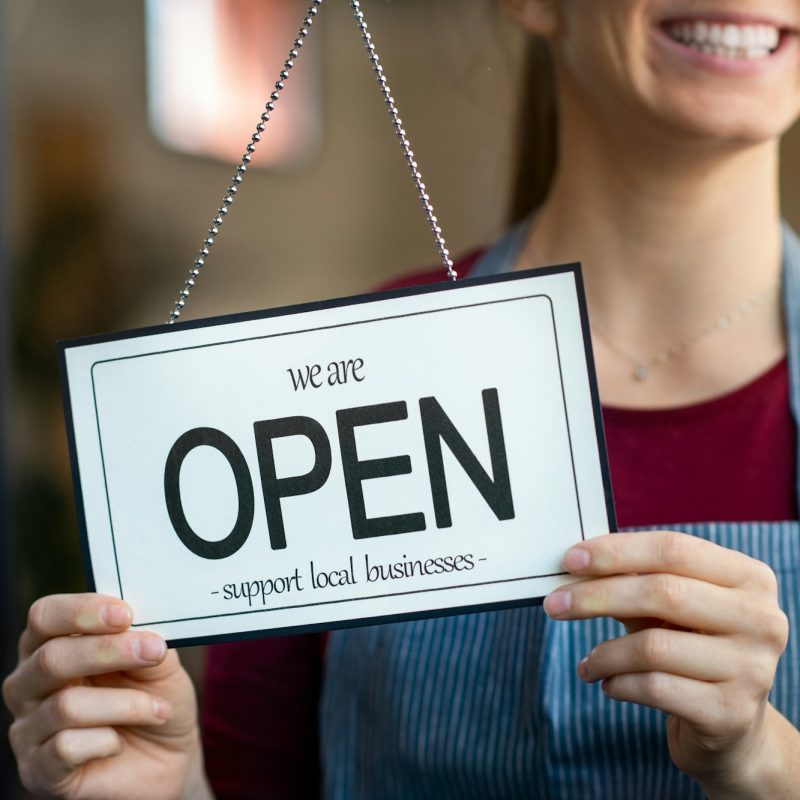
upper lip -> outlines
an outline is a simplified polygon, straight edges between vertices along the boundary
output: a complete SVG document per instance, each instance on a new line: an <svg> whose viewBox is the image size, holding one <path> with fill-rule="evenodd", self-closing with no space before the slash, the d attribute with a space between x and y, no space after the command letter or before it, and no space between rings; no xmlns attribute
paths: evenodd
<svg viewBox="0 0 800 800"><path fill-rule="evenodd" d="M766 25L776 28L782 32L797 33L797 26L773 16L746 12L733 12L729 10L710 10L704 11L694 11L682 13L673 13L662 18L658 24L662 25L684 21L686 22L701 21L735 24L740 26L751 25Z"/></svg>

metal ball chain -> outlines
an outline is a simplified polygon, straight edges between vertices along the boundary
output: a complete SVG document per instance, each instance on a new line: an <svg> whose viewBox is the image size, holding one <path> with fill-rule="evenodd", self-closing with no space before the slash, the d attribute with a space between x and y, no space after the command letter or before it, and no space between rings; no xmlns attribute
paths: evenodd
<svg viewBox="0 0 800 800"><path fill-rule="evenodd" d="M178 320L214 244L217 236L247 170L257 145L261 140L263 133L287 80L312 25L319 7L324 0L313 0L312 5L308 8L301 27L280 73L277 81L244 154L219 208L187 279L169 315L167 324L173 324Z"/></svg>
<svg viewBox="0 0 800 800"><path fill-rule="evenodd" d="M314 0L308 10L277 81L239 165L219 208L187 279L169 315L167 324L174 324L179 318L194 287L231 205L247 171L248 166L283 89L323 0ZM458 277L420 172L369 32L358 0L351 0L351 5L381 91L390 114L395 132L401 144L405 158L411 172L438 250L449 279L455 281Z"/></svg>
<svg viewBox="0 0 800 800"><path fill-rule="evenodd" d="M433 233L447 276L451 281L455 281L458 277L444 239L436 216L416 161L415 156L398 112L386 78L362 12L359 0L351 0L351 5L374 71L391 117L392 123L403 150L405 158L410 169L429 224Z"/></svg>

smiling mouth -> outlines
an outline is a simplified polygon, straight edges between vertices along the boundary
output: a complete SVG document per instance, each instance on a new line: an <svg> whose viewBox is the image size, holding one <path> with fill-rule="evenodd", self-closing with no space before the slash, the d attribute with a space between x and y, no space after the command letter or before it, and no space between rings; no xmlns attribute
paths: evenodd
<svg viewBox="0 0 800 800"><path fill-rule="evenodd" d="M706 54L729 60L747 60L766 59L779 49L783 35L781 28L768 24L738 24L708 20L675 20L664 22L662 29L672 40L690 49Z"/></svg>

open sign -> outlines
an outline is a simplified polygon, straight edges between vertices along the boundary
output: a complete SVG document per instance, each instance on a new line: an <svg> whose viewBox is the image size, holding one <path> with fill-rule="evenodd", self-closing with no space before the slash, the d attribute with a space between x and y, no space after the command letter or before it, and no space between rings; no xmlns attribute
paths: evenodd
<svg viewBox="0 0 800 800"><path fill-rule="evenodd" d="M174 644L269 632L310 630L532 603L568 579L559 565L564 551L575 542L615 529L579 268L570 266L216 319L64 343L60 346L76 489L91 578L96 590L126 598L136 610L136 625L157 630Z"/></svg>

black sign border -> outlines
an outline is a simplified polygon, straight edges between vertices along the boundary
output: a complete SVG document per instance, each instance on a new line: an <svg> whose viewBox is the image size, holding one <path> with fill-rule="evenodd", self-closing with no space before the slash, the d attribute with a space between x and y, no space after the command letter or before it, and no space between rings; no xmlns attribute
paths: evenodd
<svg viewBox="0 0 800 800"><path fill-rule="evenodd" d="M80 338L59 342L58 351L72 475L85 569L90 592L96 590L84 510L65 354L70 348L157 334L162 335L189 330L364 304L386 300L530 278L571 273L574 277L582 331L609 527L611 532L616 532L617 526L600 401L591 341L585 292L580 263L518 271L486 277L470 278L322 301L215 317L169 325L152 326L120 332ZM281 635L297 634L506 609L540 605L544 598L538 597L527 600L515 600L418 612L412 612L307 625L167 640L169 647L218 643ZM552 302L546 295L533 295L546 297L550 301L563 395L563 374ZM351 598L312 604L324 605L352 600L365 600L402 595L408 592L377 596L373 598ZM203 619L252 613L262 613L277 609L260 609L249 612L234 612L197 618ZM454 586L417 590L411 593L461 588ZM572 458L572 446L568 414L565 406L566 419ZM157 354L152 353L107 360L114 361ZM379 318L355 323L341 323L331 327L378 321ZM529 580L552 576L545 575L514 579ZM576 499L580 513L580 500L576 485ZM142 626L158 624L151 622L138 624ZM448 310L432 308L431 312ZM115 560L117 547L113 543ZM197 346L172 350L193 349Z"/></svg>

